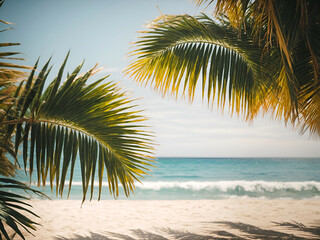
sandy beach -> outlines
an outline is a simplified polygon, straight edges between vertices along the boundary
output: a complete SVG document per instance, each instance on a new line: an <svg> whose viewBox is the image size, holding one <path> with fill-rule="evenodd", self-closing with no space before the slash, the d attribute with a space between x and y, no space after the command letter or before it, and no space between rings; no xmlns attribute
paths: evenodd
<svg viewBox="0 0 320 240"><path fill-rule="evenodd" d="M38 221L41 225L35 233L35 237L26 234L27 239L54 239L59 240L78 239L246 239L250 238L261 239L320 239L320 200L268 200L246 199L229 199L227 200L124 200L87 201L81 206L81 200L33 200L34 211L42 218Z"/></svg>

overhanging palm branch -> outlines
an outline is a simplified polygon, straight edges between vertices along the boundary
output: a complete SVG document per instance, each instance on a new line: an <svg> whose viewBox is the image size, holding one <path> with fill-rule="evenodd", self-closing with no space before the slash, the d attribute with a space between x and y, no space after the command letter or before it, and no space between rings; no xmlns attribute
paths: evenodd
<svg viewBox="0 0 320 240"><path fill-rule="evenodd" d="M26 216L27 214L34 217L39 217L29 209L32 207L25 201L30 199L25 194L17 193L12 192L13 190L22 192L35 194L41 197L45 196L44 194L38 191L33 189L26 185L18 181L12 179L4 178L0 178L0 238L2 234L7 240L11 239L9 236L10 228L23 239L25 239L21 231L21 227L25 230L31 234L30 230L35 230L37 223L32 220Z"/></svg>
<svg viewBox="0 0 320 240"><path fill-rule="evenodd" d="M255 41L254 34L254 19L249 16L246 20L246 32L236 30L224 16L215 21L204 15L198 17L184 16L166 16L163 21L155 22L151 29L144 32L139 41L135 45L136 49L130 54L136 58L125 71L137 81L143 83L149 83L163 93L171 92L177 95L181 91L188 94L189 98L193 99L197 85L202 85L202 97L207 96L209 102L216 101L218 105L223 107L226 100L232 110L242 114L247 119L252 119L260 112L273 112L273 117L290 122L294 126L300 127L301 131L309 130L312 134L320 135L319 104L319 85L314 77L312 59L302 40L295 49L295 56L298 60L293 63L293 74L282 60L282 54L280 49L274 46L267 53L260 41Z"/></svg>
<svg viewBox="0 0 320 240"><path fill-rule="evenodd" d="M281 55L277 62L283 66L283 70L297 91L297 99L296 104L297 112L294 116L295 124L301 127L302 134L307 130L314 135L320 136L320 89L319 85L320 63L320 2L316 0L290 0L286 1L262 0L249 1L247 0L219 0L215 1L207 0L194 0L198 5L205 4L209 5L215 2L215 10L216 14L226 14L234 27L241 32L246 32L246 20L249 16L254 19L254 25L252 35L255 40L260 43L267 55L276 47L278 48Z"/></svg>
<svg viewBox="0 0 320 240"><path fill-rule="evenodd" d="M202 85L202 97L206 96L209 102L217 101L218 105L223 107L227 97L231 109L239 113L242 112L248 119L256 114L261 105L265 104L272 88L280 88L279 84L273 84L272 72L279 73L280 67L275 65L276 69L271 69L270 64L276 56L268 57L264 56L261 48L247 35L240 36L231 26L219 24L205 15L197 17L185 16L167 16L165 21L156 23L150 31L146 31L136 45L137 49L131 53L137 59L124 71L140 82L150 83L164 93L169 92L177 94L181 89L192 101L197 84ZM295 99L294 91L288 96Z"/></svg>
<svg viewBox="0 0 320 240"><path fill-rule="evenodd" d="M101 193L102 184L105 168L109 185L110 193L116 197L119 193L118 184L122 185L127 197L134 188L134 182L148 172L152 158L151 135L140 123L146 119L140 115L140 111L134 110L133 102L112 82L102 83L108 76L87 85L86 83L90 76L94 74L95 67L84 74L78 75L83 63L79 65L67 79L61 84L64 70L68 56L67 56L56 77L45 91L43 91L45 81L50 71L49 60L35 78L36 64L24 86L21 90L15 107L9 112L7 121L2 123L9 128L16 125L15 150L16 154L21 142L23 146L23 156L24 168L29 170L30 176L36 171L38 185L45 185L48 180L52 189L56 185L56 194L62 195L68 170L70 171L69 188L69 194L71 188L76 158L79 152L84 202L88 190L91 184L91 199L93 194L95 176L98 175L99 183L99 200Z"/></svg>
<svg viewBox="0 0 320 240"><path fill-rule="evenodd" d="M310 56L313 69L314 78L319 79L319 50L317 41L313 37L319 35L319 31L320 5L318 0L289 0L285 1L265 0L256 0L252 1L246 0L219 0L215 1L209 0L193 0L198 5L205 4L209 5L215 2L215 10L216 14L224 14L228 16L233 26L240 30L245 24L245 20L248 16L252 17L255 21L253 32L255 37L258 41L262 40L261 44L266 49L271 49L275 45L279 46L282 57L282 61L293 73L293 65L296 60L294 53L296 47L299 40L303 40L306 52Z"/></svg>

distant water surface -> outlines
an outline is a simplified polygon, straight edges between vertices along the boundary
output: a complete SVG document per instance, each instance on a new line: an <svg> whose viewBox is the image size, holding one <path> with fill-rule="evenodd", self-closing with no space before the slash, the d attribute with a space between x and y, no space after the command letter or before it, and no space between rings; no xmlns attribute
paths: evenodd
<svg viewBox="0 0 320 240"><path fill-rule="evenodd" d="M152 171L152 175L140 180L142 184L136 182L136 187L135 194L131 195L129 199L140 199L153 200L164 199L168 200L173 199L217 199L240 198L285 199L320 199L320 158L224 158L159 158ZM70 199L81 199L82 194L80 170L80 166L76 165ZM102 199L112 199L108 191L107 183L104 183ZM48 187L44 191L51 197L55 198L50 191ZM122 188L120 188L120 200L125 198ZM95 194L93 198L97 198L97 187L95 187Z"/></svg>

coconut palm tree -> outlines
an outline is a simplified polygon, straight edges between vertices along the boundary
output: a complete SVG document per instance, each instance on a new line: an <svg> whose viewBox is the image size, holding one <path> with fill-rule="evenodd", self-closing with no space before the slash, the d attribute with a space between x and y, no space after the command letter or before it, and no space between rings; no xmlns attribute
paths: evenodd
<svg viewBox="0 0 320 240"><path fill-rule="evenodd" d="M193 100L196 87L200 85L203 98L207 98L209 103L215 103L222 108L227 104L233 113L235 111L246 119L252 120L259 113L272 113L275 118L282 119L300 128L301 132L308 130L316 136L320 136L320 103L319 60L320 27L319 16L319 3L315 1L222 1L217 1L217 11L223 14L213 19L205 15L193 17L188 15L162 16L154 20L149 29L143 31L139 41L135 43L136 49L130 54L135 58L125 71L137 81L145 84L149 83L164 94L171 93L177 96L180 92ZM199 1L197 4L210 3L214 1ZM269 13L269 8L275 10Z"/></svg>

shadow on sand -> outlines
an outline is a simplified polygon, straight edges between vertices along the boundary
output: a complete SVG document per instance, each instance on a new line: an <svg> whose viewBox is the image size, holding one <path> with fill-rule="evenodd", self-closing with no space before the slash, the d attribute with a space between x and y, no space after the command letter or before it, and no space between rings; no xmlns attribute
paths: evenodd
<svg viewBox="0 0 320 240"><path fill-rule="evenodd" d="M168 228L156 229L157 234L139 229L132 230L130 235L121 234L112 232L96 233L91 232L89 236L85 236L75 235L71 238L59 237L54 238L57 240L137 240L135 239L144 240L165 240L169 239L190 240L217 240L236 239L240 240L247 239L263 239L267 240L271 239L294 240L320 239L320 226L316 227L307 227L302 224L296 222L290 223L289 222L279 223L274 222L275 226L287 230L286 232L294 231L297 235L274 230L260 228L252 225L239 222L232 222L225 221L221 222L211 222L221 227L225 230L217 231L213 231L207 235L201 235L185 231L181 231ZM239 232L239 236L226 230L225 229L236 230Z"/></svg>

